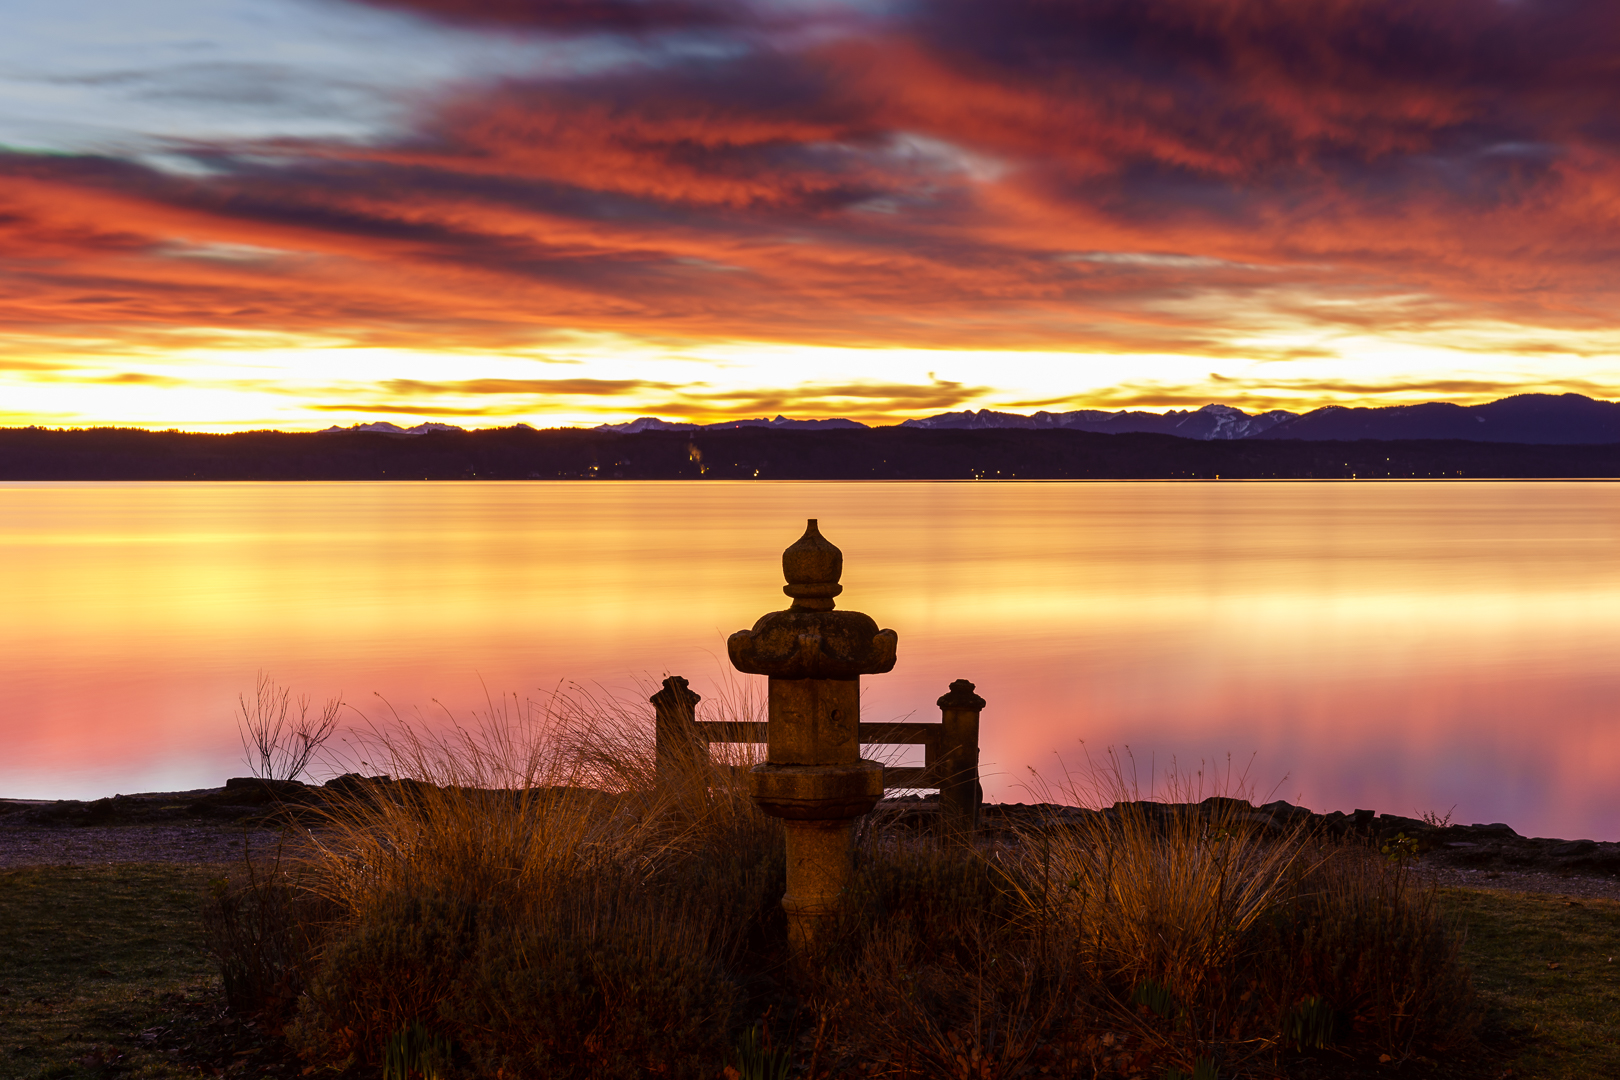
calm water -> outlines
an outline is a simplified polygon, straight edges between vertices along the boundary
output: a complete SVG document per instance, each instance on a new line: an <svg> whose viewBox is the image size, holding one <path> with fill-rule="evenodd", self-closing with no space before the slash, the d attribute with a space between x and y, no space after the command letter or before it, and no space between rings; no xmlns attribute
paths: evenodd
<svg viewBox="0 0 1620 1080"><path fill-rule="evenodd" d="M739 679L724 661L724 636L782 605L779 553L814 515L847 560L841 605L864 610L900 635L900 662L893 673L864 680L867 719L938 718L932 703L952 678L971 678L988 701L982 740L988 798L1024 801L1030 766L1052 780L1091 753L1129 745L1141 767L1233 760L1265 794L1324 809L1447 812L1462 821L1505 821L1527 834L1620 840L1620 486L1605 484L1246 484L397 483L385 484L0 484L0 795L71 798L215 785L244 771L232 711L260 668L317 700L339 692L374 717L385 710L469 719L491 693L536 696L568 680L624 691L673 671L708 696Z"/></svg>

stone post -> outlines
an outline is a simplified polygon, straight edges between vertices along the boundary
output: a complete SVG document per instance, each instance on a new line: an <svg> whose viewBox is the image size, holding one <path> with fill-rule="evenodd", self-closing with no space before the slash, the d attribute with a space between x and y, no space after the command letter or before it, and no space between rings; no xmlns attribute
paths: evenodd
<svg viewBox="0 0 1620 1080"><path fill-rule="evenodd" d="M663 682L663 689L651 696L650 701L655 706L655 760L657 778L667 780L699 749L695 725L695 706L701 699L699 695L689 689L688 680L678 676L669 676Z"/></svg>
<svg viewBox="0 0 1620 1080"><path fill-rule="evenodd" d="M956 680L949 685L949 692L936 701L942 714L940 801L942 822L949 831L971 833L976 827L983 792L978 777L978 759L980 714L987 703L974 692L974 684L966 680Z"/></svg>
<svg viewBox="0 0 1620 1080"><path fill-rule="evenodd" d="M859 676L889 672L895 664L897 635L858 611L835 611L833 598L841 592L842 552L822 537L812 518L803 536L783 553L784 592L794 600L789 609L764 614L750 630L737 632L728 639L729 658L739 671L768 676L767 759L750 771L750 793L761 810L784 820L787 846L787 889L783 901L793 947L802 958L811 951L821 928L837 912L851 872L850 837L853 820L870 811L883 794L882 764L859 758Z"/></svg>

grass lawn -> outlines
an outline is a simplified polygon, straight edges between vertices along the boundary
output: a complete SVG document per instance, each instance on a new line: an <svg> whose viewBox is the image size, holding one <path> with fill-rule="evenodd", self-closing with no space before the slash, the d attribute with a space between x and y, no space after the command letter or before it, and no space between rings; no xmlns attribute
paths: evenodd
<svg viewBox="0 0 1620 1080"><path fill-rule="evenodd" d="M266 1075L249 1067L255 1054L253 1032L221 1017L219 982L203 946L199 900L220 868L166 865L123 865L98 867L43 867L0 871L0 1078L20 1080L119 1076L153 1080L214 1074L213 1063L240 1061L232 1076Z"/></svg>
<svg viewBox="0 0 1620 1080"><path fill-rule="evenodd" d="M1613 1080L1620 1077L1620 903L1598 900L1572 900L1489 891L1443 889L1444 904L1468 929L1464 955L1474 969L1476 985L1489 1008L1485 1036L1512 1077L1557 1080Z"/></svg>
<svg viewBox="0 0 1620 1080"><path fill-rule="evenodd" d="M53 867L0 871L0 1078L166 1078L224 1075L238 1077L297 1075L300 1069L277 1052L275 1041L223 1017L217 979L203 948L198 903L220 868L127 864L114 867ZM1466 954L1488 1008L1484 1075L1522 1080L1613 1080L1620 1075L1620 904L1451 889L1442 891L1443 903L1468 927ZM1447 1074L1444 1063L1388 1070L1391 1077Z"/></svg>

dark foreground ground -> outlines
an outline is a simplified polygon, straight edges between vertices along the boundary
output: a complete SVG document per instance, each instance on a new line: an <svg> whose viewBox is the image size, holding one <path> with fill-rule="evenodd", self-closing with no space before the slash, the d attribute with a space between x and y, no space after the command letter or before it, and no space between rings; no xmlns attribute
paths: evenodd
<svg viewBox="0 0 1620 1080"><path fill-rule="evenodd" d="M311 811L344 787L270 790L250 779L202 791L126 796L92 802L0 802L0 1079L51 1080L289 1077L310 1075L278 1034L229 1014L204 943L199 914L212 883L243 868L243 853L270 853L281 835L276 799ZM1404 835L1419 841L1418 871L1441 885L1441 902L1465 933L1465 954L1489 1013L1479 1046L1448 1061L1365 1062L1322 1051L1287 1061L1285 1075L1302 1080L1546 1078L1550 1080L1614 1080L1620 1065L1620 844L1519 837L1505 825L1445 826L1370 813L1310 815L1296 807L1276 803L1251 810L1258 826L1283 828L1298 820L1326 834L1359 834L1379 843ZM986 806L983 831L993 840L1031 823L1086 813L1054 806ZM926 829L935 812L931 800L912 797L881 808L899 826Z"/></svg>

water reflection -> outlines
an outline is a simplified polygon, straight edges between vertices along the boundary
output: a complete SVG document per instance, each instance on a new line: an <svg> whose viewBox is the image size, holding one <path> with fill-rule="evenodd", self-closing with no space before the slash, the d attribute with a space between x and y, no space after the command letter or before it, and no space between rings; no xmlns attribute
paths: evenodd
<svg viewBox="0 0 1620 1080"><path fill-rule="evenodd" d="M675 671L708 696L725 677L723 637L781 605L779 553L814 515L847 556L841 602L900 632L900 662L892 674L865 681L868 718L934 717L932 703L952 678L970 677L988 700L983 733L989 796L1020 801L1029 765L1050 776L1088 749L1130 744L1139 762L1248 761L1261 789L1320 808L1447 811L1466 821L1507 821L1524 833L1620 839L1620 728L1610 712L1620 680L1610 659L1620 645L1619 489L1607 484L475 484L0 485L0 577L9 615L0 631L0 792L15 797L57 797L210 785L242 769L231 711L260 668L318 699L338 691L375 717L385 706L464 718L503 691L531 695L568 679L622 688Z"/></svg>

